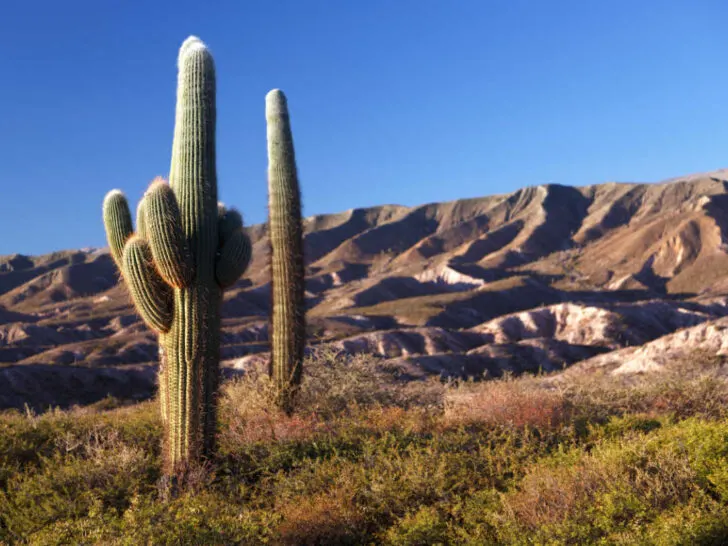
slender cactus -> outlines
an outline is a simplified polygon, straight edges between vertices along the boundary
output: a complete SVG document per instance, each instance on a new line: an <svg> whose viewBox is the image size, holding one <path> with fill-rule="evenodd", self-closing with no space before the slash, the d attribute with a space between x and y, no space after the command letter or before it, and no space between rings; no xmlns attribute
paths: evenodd
<svg viewBox="0 0 728 546"><path fill-rule="evenodd" d="M178 61L177 104L169 184L155 179L137 208L137 233L133 234L127 201L119 190L110 191L104 202L104 220L112 255L120 268L137 310L147 325L159 335L160 353L160 406L165 429L164 448L166 474L177 475L196 465L214 449L216 426L216 407L219 378L220 311L223 291L243 273L250 259L250 242L242 229L242 219L231 226L227 211L218 209L215 140L216 117L214 61L207 47L197 37L189 37L181 46Z"/></svg>
<svg viewBox="0 0 728 546"><path fill-rule="evenodd" d="M266 97L267 140L268 144L269 224L271 266L272 276L271 355L269 371L275 385L278 405L289 414L293 411L295 394L301 382L305 340L304 267L300 193L286 96L278 89L269 92Z"/></svg>

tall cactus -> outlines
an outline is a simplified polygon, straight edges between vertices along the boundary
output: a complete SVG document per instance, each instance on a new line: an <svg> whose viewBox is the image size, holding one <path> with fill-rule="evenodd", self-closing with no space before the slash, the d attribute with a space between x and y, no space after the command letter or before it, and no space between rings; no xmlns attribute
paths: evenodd
<svg viewBox="0 0 728 546"><path fill-rule="evenodd" d="M165 430L164 449L166 473L178 475L213 451L216 431L216 400L219 378L220 311L223 291L243 273L250 260L250 242L242 229L242 218L238 213L218 207L215 144L216 111L214 61L207 47L197 37L190 37L181 46L178 61L177 103L169 184L155 179L145 194L137 210L137 233L132 232L131 217L126 199L120 191L114 190L106 196L103 209L107 236L113 257L120 269L137 310L147 325L159 335L160 355L160 403Z"/></svg>
<svg viewBox="0 0 728 546"><path fill-rule="evenodd" d="M293 411L294 398L301 381L305 341L305 313L303 243L300 194L287 102L284 93L277 89L269 92L266 97L267 140L268 145L269 223L272 281L271 351L270 372L276 391L278 405L288 413Z"/></svg>

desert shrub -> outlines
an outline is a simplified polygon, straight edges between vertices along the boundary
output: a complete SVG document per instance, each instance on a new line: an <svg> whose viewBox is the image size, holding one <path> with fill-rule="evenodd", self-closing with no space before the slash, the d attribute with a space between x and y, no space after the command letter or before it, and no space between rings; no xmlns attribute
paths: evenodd
<svg viewBox="0 0 728 546"><path fill-rule="evenodd" d="M449 543L447 522L441 513L433 507L427 506L407 514L396 522L385 534L386 544L394 546L416 546L424 544L431 545L443 545Z"/></svg>
<svg viewBox="0 0 728 546"><path fill-rule="evenodd" d="M280 515L281 521L277 528L278 539L285 544L315 545L322 544L358 544L363 542L366 536L366 527L363 514L358 511L351 498L351 491L338 487L309 496L305 495L288 499L276 505L275 512Z"/></svg>
<svg viewBox="0 0 728 546"><path fill-rule="evenodd" d="M451 423L481 423L500 426L527 427L542 429L555 429L568 422L572 409L570 403L562 391L554 389L550 390L538 387L534 382L524 378L518 379L507 378L499 380L477 383L470 382L460 383L446 391L444 421Z"/></svg>
<svg viewBox="0 0 728 546"><path fill-rule="evenodd" d="M407 421L410 414L396 409L413 409L414 413L439 411L445 387L438 380L409 383L398 380L393 374L379 367L379 359L366 355L344 355L327 348L315 350L305 361L303 382L296 401L298 410L294 415L289 416L277 409L271 401L275 393L268 375L254 369L225 387L221 401L222 444L232 446L265 440L288 441L303 439L317 433L332 432L333 422L349 416L366 414L370 417L382 419L395 414ZM352 425L361 421L361 417L350 420L347 424ZM382 408L394 409L394 412L380 412Z"/></svg>
<svg viewBox="0 0 728 546"><path fill-rule="evenodd" d="M172 545L263 544L269 543L277 517L270 513L242 508L230 499L204 492L193 495L186 495L164 504L150 496L135 496L121 516L105 511L99 503L93 505L85 517L80 519L59 521L28 536L28 542L35 545L80 544L117 545L134 546L139 544Z"/></svg>
<svg viewBox="0 0 728 546"><path fill-rule="evenodd" d="M728 382L724 371L726 365L721 358L702 352L696 352L683 359L679 359L661 371L631 378L622 378L599 372L572 376L565 381L549 383L549 387L560 389L576 411L575 418L604 422L614 415L641 413L654 416L669 415L678 420L694 416L716 419L728 418Z"/></svg>
<svg viewBox="0 0 728 546"><path fill-rule="evenodd" d="M29 410L23 413L12 410L0 413L0 489L6 486L9 478L19 473L36 469L45 461L59 454L68 454L73 451L91 449L91 445L106 434L112 434L120 442L132 443L136 448L153 454L157 451L161 432L155 406L149 402L132 407L100 412L82 408L75 408L69 411L52 410L39 415Z"/></svg>
<svg viewBox="0 0 728 546"><path fill-rule="evenodd" d="M387 406L430 408L441 408L444 386L437 380L411 382L399 380L395 370L389 370L381 359L370 355L342 353L329 347L317 347L304 359L304 375L301 388L297 398L297 412L315 414L322 418L338 416L352 408ZM266 372L252 368L245 376L228 384L225 390L225 403L227 407L236 409L250 404L256 411L261 407L268 407L272 389Z"/></svg>
<svg viewBox="0 0 728 546"><path fill-rule="evenodd" d="M114 511L120 514L127 508L133 495L142 492L150 493L158 476L158 469L151 456L138 446L124 441L116 429L98 429L89 430L86 438L79 438L77 434L69 433L57 437L55 452L40 457L35 468L9 476L0 495L0 514L8 533L14 536L27 536L44 527L60 520L82 518L95 506L104 511Z"/></svg>
<svg viewBox="0 0 728 546"><path fill-rule="evenodd" d="M728 507L706 496L700 496L683 505L678 505L659 514L651 524L641 529L635 529L630 532L615 535L614 540L626 545L634 544L639 545L683 545L708 546L724 544L728 541Z"/></svg>
<svg viewBox="0 0 728 546"><path fill-rule="evenodd" d="M679 506L713 499L724 507L728 505L725 487L728 462L728 422L714 423L690 419L670 426L664 426L649 433L633 433L623 437L600 442L588 453L579 448L548 457L530 468L515 490L504 496L505 513L509 515L511 528L521 533L526 532L545 543L549 537L567 544L589 544L615 533L629 533L636 527L649 525L660 513L672 510Z"/></svg>
<svg viewBox="0 0 728 546"><path fill-rule="evenodd" d="M13 411L0 413L0 544L434 544L728 544L728 416L721 404L727 391L725 379L705 368L701 374L662 374L623 385L608 377L560 383L549 377L506 379L483 383L402 383L376 359L328 354L307 364L299 412L289 417L271 407L266 374L250 374L226 385L221 402L220 451L208 470L177 497L165 497L160 475L160 422L153 402L118 408L112 399L93 407L36 414Z"/></svg>

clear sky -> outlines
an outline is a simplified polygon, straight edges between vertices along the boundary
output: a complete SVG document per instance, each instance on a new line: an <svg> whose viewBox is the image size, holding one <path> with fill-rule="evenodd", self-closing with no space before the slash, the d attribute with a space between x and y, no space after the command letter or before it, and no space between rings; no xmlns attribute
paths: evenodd
<svg viewBox="0 0 728 546"><path fill-rule="evenodd" d="M411 205L508 192L523 186L553 182L575 186L610 181L655 181L679 175L728 167L728 3L723 0L206 0L6 0L0 16L0 255L105 245L100 205L107 190L121 188L134 206L152 177L168 173L173 128L177 48L190 33L200 36L216 58L218 81L218 166L220 199L240 208L249 224L265 221L267 200L264 96L270 88L282 88L288 97L306 215L388 203Z"/></svg>

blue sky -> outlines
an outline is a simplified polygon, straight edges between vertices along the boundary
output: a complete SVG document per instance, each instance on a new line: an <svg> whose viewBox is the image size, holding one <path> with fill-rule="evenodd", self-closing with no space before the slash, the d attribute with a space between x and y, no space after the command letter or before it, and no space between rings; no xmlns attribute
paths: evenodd
<svg viewBox="0 0 728 546"><path fill-rule="evenodd" d="M106 245L100 214L103 195L112 188L121 188L135 205L151 178L168 173L173 125L177 48L189 34L199 35L215 55L218 75L218 174L221 200L240 208L249 224L264 221L267 213L264 96L278 86L288 95L306 215L391 203L410 205L513 191L519 187L552 182L580 186L607 181L651 181L728 166L728 41L725 36L728 4L722 0L568 0L249 0L243 1L27 0L4 3L0 25L0 254L37 254L59 249Z"/></svg>

